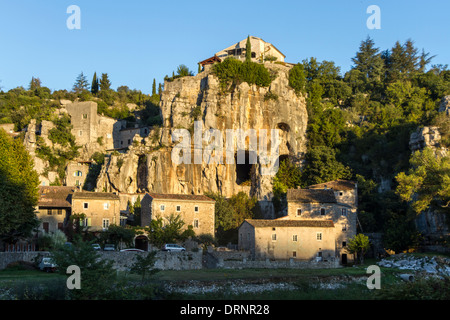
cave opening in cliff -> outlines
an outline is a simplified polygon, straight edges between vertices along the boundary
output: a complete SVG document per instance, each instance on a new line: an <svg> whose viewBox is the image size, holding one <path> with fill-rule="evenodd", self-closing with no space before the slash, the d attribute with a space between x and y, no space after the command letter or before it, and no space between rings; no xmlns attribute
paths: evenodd
<svg viewBox="0 0 450 320"><path fill-rule="evenodd" d="M140 155L138 160L137 177L136 176L137 180L136 179L137 185L137 189L141 191L149 191L147 190L148 180L148 173L147 156L145 155Z"/></svg>
<svg viewBox="0 0 450 320"><path fill-rule="evenodd" d="M254 165L255 162L256 164L256 154L255 152L243 151L245 155L245 162L243 161L238 161L238 153L235 153L236 173L236 183L239 185L246 186L250 186L251 184L251 176Z"/></svg>

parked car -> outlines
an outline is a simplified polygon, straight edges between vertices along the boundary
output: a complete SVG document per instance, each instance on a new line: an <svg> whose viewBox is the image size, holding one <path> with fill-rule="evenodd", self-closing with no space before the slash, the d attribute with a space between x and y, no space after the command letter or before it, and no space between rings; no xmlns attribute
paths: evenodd
<svg viewBox="0 0 450 320"><path fill-rule="evenodd" d="M187 250L183 247L177 244L165 244L162 249L164 251L172 252L172 251L176 252L174 251L180 252L185 251Z"/></svg>
<svg viewBox="0 0 450 320"><path fill-rule="evenodd" d="M115 251L115 247L114 244L105 244L104 249L102 250L107 251Z"/></svg>
<svg viewBox="0 0 450 320"><path fill-rule="evenodd" d="M39 269L42 271L49 272L53 272L56 270L57 266L50 257L43 257L40 263L39 264Z"/></svg>
<svg viewBox="0 0 450 320"><path fill-rule="evenodd" d="M101 246L98 244L92 244L93 249L97 251L100 250L101 250Z"/></svg>
<svg viewBox="0 0 450 320"><path fill-rule="evenodd" d="M129 248L127 249L123 249L119 251L121 252L145 252L145 251L140 249L134 248Z"/></svg>

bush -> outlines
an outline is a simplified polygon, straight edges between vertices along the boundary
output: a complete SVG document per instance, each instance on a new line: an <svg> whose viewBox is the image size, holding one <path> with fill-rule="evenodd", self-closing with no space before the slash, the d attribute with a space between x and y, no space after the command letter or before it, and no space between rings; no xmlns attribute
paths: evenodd
<svg viewBox="0 0 450 320"><path fill-rule="evenodd" d="M270 72L261 64L249 61L243 62L233 58L226 58L224 61L213 66L213 72L219 79L223 90L227 89L230 84L236 85L242 82L246 82L250 85L255 84L262 87L266 87L270 85L272 80L271 77Z"/></svg>
<svg viewBox="0 0 450 320"><path fill-rule="evenodd" d="M290 86L295 90L296 94L299 94L305 92L306 77L304 72L304 68L302 64L297 64L290 70L289 75L289 86Z"/></svg>

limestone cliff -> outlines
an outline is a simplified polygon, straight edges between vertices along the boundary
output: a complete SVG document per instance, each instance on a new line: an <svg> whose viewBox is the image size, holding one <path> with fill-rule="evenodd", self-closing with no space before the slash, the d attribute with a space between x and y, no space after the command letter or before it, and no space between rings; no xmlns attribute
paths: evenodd
<svg viewBox="0 0 450 320"><path fill-rule="evenodd" d="M136 135L135 141L124 154L113 154L107 159L97 182L97 191L117 191L125 193L148 191L162 193L201 194L211 191L220 193L228 197L241 191L257 197L266 213L271 214L272 176L262 174L260 159L254 164L225 164L225 156L222 164L208 164L203 161L201 164L175 164L172 160L172 150L179 141L172 141L172 133L177 129L184 128L193 133L195 119L201 122L203 134L210 129L217 129L222 132L223 146L226 146L226 129L243 130L255 129L259 139L261 129L267 129L270 137L270 129L278 129L280 140L279 154L281 159L290 158L294 161L300 161L306 149L307 112L305 98L297 95L288 84L288 73L291 67L267 63L266 66L275 77L269 88L264 88L241 83L225 93L221 91L218 79L209 69L195 76L179 78L170 82L166 80L160 102L161 114L164 125L160 128L153 128L147 138L143 139ZM204 142L203 147L209 143Z"/></svg>

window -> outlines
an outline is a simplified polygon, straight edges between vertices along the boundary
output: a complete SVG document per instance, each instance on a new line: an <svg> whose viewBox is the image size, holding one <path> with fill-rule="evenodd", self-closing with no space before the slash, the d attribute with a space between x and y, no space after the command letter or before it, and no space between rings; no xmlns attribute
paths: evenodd
<svg viewBox="0 0 450 320"><path fill-rule="evenodd" d="M325 208L321 208L320 211L320 215L323 215L321 216L326 215L326 209Z"/></svg>
<svg viewBox="0 0 450 320"><path fill-rule="evenodd" d="M302 212L302 210L303 209L299 208L297 210L296 216L301 216Z"/></svg>
<svg viewBox="0 0 450 320"><path fill-rule="evenodd" d="M321 241L322 239L322 234L323 233L320 232L316 233L316 237L317 241Z"/></svg>
<svg viewBox="0 0 450 320"><path fill-rule="evenodd" d="M87 119L88 118L88 114L83 114L82 117L82 119Z"/></svg>
<svg viewBox="0 0 450 320"><path fill-rule="evenodd" d="M85 202L84 204L83 202L83 207L84 209L88 209L89 208L89 204Z"/></svg>
<svg viewBox="0 0 450 320"><path fill-rule="evenodd" d="M64 211L62 209L58 209L57 212L58 215L62 215L62 211Z"/></svg>
<svg viewBox="0 0 450 320"><path fill-rule="evenodd" d="M79 132L79 136L82 136L83 132L81 129Z"/></svg>
<svg viewBox="0 0 450 320"><path fill-rule="evenodd" d="M256 58L256 53L255 52L251 52L251 58Z"/></svg>
<svg viewBox="0 0 450 320"><path fill-rule="evenodd" d="M165 205L160 205L160 211L164 211L165 209Z"/></svg>
<svg viewBox="0 0 450 320"><path fill-rule="evenodd" d="M343 216L347 216L347 209L346 208L342 208L342 211L341 215Z"/></svg>
<svg viewBox="0 0 450 320"><path fill-rule="evenodd" d="M82 175L82 172L78 170L79 171L75 171L74 174L74 176L79 177L83 176Z"/></svg>
<svg viewBox="0 0 450 320"><path fill-rule="evenodd" d="M104 203L104 210L108 210L110 207L110 206L109 202L105 202L107 203Z"/></svg>
<svg viewBox="0 0 450 320"><path fill-rule="evenodd" d="M277 234L272 234L272 241L276 241L276 237L277 239L276 235Z"/></svg>
<svg viewBox="0 0 450 320"><path fill-rule="evenodd" d="M343 194L343 192L339 192L339 196L342 196Z"/></svg>
<svg viewBox="0 0 450 320"><path fill-rule="evenodd" d="M129 146L131 143L131 139L127 139L129 140L127 141Z"/></svg>
<svg viewBox="0 0 450 320"><path fill-rule="evenodd" d="M343 242L342 243L342 247L346 247L346 241L345 241Z"/></svg>
<svg viewBox="0 0 450 320"><path fill-rule="evenodd" d="M58 230L63 231L63 223L58 223Z"/></svg>
<svg viewBox="0 0 450 320"><path fill-rule="evenodd" d="M196 206L195 205L194 210L196 213L199 212L199 208L200 207Z"/></svg>
<svg viewBox="0 0 450 320"><path fill-rule="evenodd" d="M49 231L49 223L47 222L43 222L43 229L45 233L48 233Z"/></svg>
<svg viewBox="0 0 450 320"><path fill-rule="evenodd" d="M292 257L296 258L296 251L293 251Z"/></svg>
<svg viewBox="0 0 450 320"><path fill-rule="evenodd" d="M48 209L47 212L48 215L52 215L52 209Z"/></svg>
<svg viewBox="0 0 450 320"><path fill-rule="evenodd" d="M200 220L196 219L194 221L194 228L199 228L199 221Z"/></svg>
<svg viewBox="0 0 450 320"><path fill-rule="evenodd" d="M297 242L298 238L298 236L297 235L293 235L292 240L293 242Z"/></svg>
<svg viewBox="0 0 450 320"><path fill-rule="evenodd" d="M179 212L181 211L181 206L176 206L176 211Z"/></svg>
<svg viewBox="0 0 450 320"><path fill-rule="evenodd" d="M342 231L347 231L347 226L345 223L342 227Z"/></svg>
<svg viewBox="0 0 450 320"><path fill-rule="evenodd" d="M109 219L103 219L102 224L104 230L108 229L109 225Z"/></svg>

